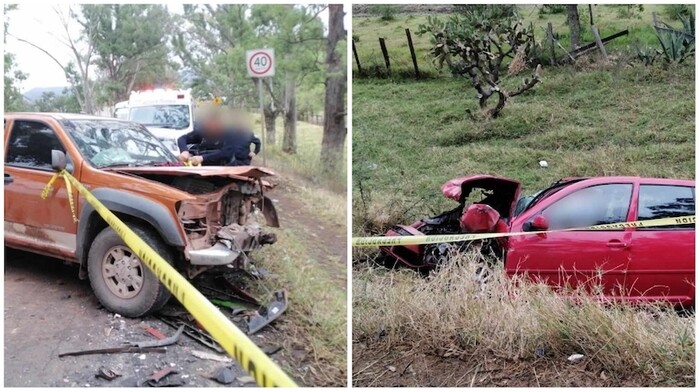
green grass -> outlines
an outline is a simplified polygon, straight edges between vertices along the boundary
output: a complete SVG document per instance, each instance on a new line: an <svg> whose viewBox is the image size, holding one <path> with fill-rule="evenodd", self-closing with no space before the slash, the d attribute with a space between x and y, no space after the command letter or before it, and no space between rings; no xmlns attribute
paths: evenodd
<svg viewBox="0 0 700 392"><path fill-rule="evenodd" d="M323 134L323 127L301 121L297 123L297 154L289 154L282 151L282 143L284 130L282 120L280 117L277 122L277 135L275 144L266 146L268 165L273 168L278 167L287 172L292 172L317 185L321 185L327 189L339 193L345 193L347 188L347 165L344 164L348 158L344 154L338 171L330 174L323 170L320 159L321 145ZM260 129L259 117L257 117L255 128ZM263 160L258 157L260 165Z"/></svg>
<svg viewBox="0 0 700 392"><path fill-rule="evenodd" d="M563 177L622 175L694 179L695 175L695 61L679 66L646 66L626 60L624 40L607 50L615 60L605 64L579 60L575 65L543 68L541 84L524 94L510 99L500 117L491 120L480 109L468 79L445 77L418 80L402 79L353 79L353 235L380 235L392 224L407 223L454 207L456 203L441 196L440 185L453 178L473 174L493 174L519 180L528 195ZM478 366L485 360L514 359L516 367L526 367L541 341L553 346L559 359L576 352L583 352L590 358L586 369L595 380L602 370L615 373L615 380L595 385L694 385L694 318L681 318L660 308L643 311L628 307L610 309L591 299L573 304L548 290L525 296L531 285L515 285L524 291L498 291L472 303L474 296L468 289L474 273L452 266L435 278L424 279L408 271L384 271L362 263L355 268L353 283L353 340L364 343L378 361L386 350L398 355L435 355L458 344L458 353L469 365ZM373 25L381 33L395 30L402 34L400 22L421 20L421 16L398 15L394 23L364 18L354 22L361 40L372 36ZM636 25L635 20L614 22L613 8L595 14L604 36L627 26L638 26L632 38L647 39L643 24ZM355 248L354 260L376 258L376 249ZM447 362L437 367L448 375L456 370L473 380L481 378L451 368ZM555 376L537 380L545 385L561 385ZM451 379L440 380L436 370L423 378L449 384ZM520 80L507 80L502 84L507 91ZM549 169L539 168L539 160L548 160ZM555 364L548 374L559 374ZM645 6L647 14L655 6Z"/></svg>
<svg viewBox="0 0 700 392"><path fill-rule="evenodd" d="M436 76L437 72L427 54L430 47L430 41L427 35L421 36L416 35L419 25L427 22L427 16L399 14L392 21L382 21L375 17L353 17L353 35L356 39L355 44L363 70L384 69L385 65L379 43L378 38L384 37L393 70L413 70L412 62L405 32L406 27L410 29L416 53L419 69L428 75ZM357 73L357 66L353 57L353 73Z"/></svg>
<svg viewBox="0 0 700 392"><path fill-rule="evenodd" d="M392 66L392 70L398 74L411 75L413 67L405 34L405 28L411 29L419 67L424 74L430 76L438 76L439 72L435 69L428 54L431 45L429 35L419 36L415 34L418 30L418 26L427 22L427 15L409 14L396 14L394 20L384 21L375 16L353 17L353 36L357 38L356 46L363 70L383 70L385 66L378 40L379 37L385 38ZM641 47L660 47L652 25L652 13L656 12L660 19L674 26L680 27L681 23L670 19L662 5L645 4L641 13L635 7L630 15L626 14L627 6L615 5L593 5L594 22L603 38L628 28L629 34L606 43L607 51L631 53L635 53L635 42ZM517 7L525 25L533 24L536 42L546 43L546 33L547 23L552 22L554 33L559 35L559 41L563 47L568 49L570 45L568 28L565 13L540 15L535 5L521 5ZM579 5L579 14L582 30L582 44L593 42L594 38L589 26L590 20L587 5ZM561 49L557 48L556 54L561 57L565 54ZM353 73L358 71L353 58ZM448 14L438 14L439 17L446 18Z"/></svg>
<svg viewBox="0 0 700 392"><path fill-rule="evenodd" d="M273 290L283 288L288 291L289 305L286 315L279 320L285 340L281 343L289 355L301 349L309 356L301 363L293 363L294 368L285 370L302 380L304 386L345 386L347 382L347 289L337 282L345 277L345 270L332 255L320 256L312 243L301 234L305 229L303 221L297 221L290 227L275 230L278 240L274 246L264 247L257 253L259 265L272 272L269 279L261 280L257 290L271 295ZM284 177L274 182L286 183L283 189L293 190L284 197L298 201L308 224L318 223L328 227L347 227L346 173L345 156L338 172L329 174L323 171L320 163L321 141L323 137L323 126L297 121L297 154L288 154L282 151L282 142L284 135L284 125L281 116L276 123L276 143L264 146L266 165ZM251 114L254 129L260 134L260 114ZM263 165L262 156L255 159L255 164ZM288 221L293 222L294 218L288 217Z"/></svg>
<svg viewBox="0 0 700 392"><path fill-rule="evenodd" d="M629 8L625 5L593 5L593 12L594 22L600 33L602 38L625 29L629 29L629 34L606 43L606 48L611 51L634 51L633 45L636 41L641 46L658 46L658 41L652 23L652 13L656 13L659 19L676 26L681 27L680 22L674 22L665 14L663 5L644 4L641 13L635 4L631 9L631 13L626 12ZM559 42L567 49L570 45L570 36L565 13L552 15L548 14L540 16L537 10L533 10L534 6L520 6L519 9L526 25L533 24L535 28L535 39L541 42L546 42L546 35L545 31L548 21L552 23L554 33L560 36ZM594 41L594 36L590 28L590 21L588 5L579 5L578 9L582 30L582 43L589 43ZM557 54L564 54L562 51Z"/></svg>
<svg viewBox="0 0 700 392"><path fill-rule="evenodd" d="M269 294L283 286L289 293L289 309L281 320L283 333L289 338L284 340L286 351L291 353L302 348L309 356L304 363L294 364L294 369L284 369L303 380L305 386L345 386L347 382L346 374L347 358L346 332L347 320L347 289L337 283L345 277L345 266L332 259L334 255L319 256L314 243L303 236L304 222L296 222L297 227L275 230L279 241L273 246L265 247L258 252L260 265L273 273L270 279L262 280L259 289ZM323 127L303 122L297 122L297 154L287 154L281 150L284 128L280 117L277 123L277 143L265 147L267 166L286 177L280 181L289 183L287 189L293 189L292 194L286 195L300 203L304 216L313 217L309 222L317 221L329 226L346 227L346 173L345 156L339 173L326 174L320 166L320 155ZM260 117L253 117L255 121L254 127L260 132ZM255 164L262 164L262 157L258 157Z"/></svg>

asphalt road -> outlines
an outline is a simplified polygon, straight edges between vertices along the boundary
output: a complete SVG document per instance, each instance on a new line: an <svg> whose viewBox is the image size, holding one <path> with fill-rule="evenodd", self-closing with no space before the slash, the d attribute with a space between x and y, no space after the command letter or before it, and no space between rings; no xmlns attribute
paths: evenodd
<svg viewBox="0 0 700 392"><path fill-rule="evenodd" d="M154 318L127 319L109 312L101 307L92 293L89 283L78 279L76 267L64 264L59 260L5 248L5 296L4 382L6 387L41 387L138 386L152 373L166 367L173 367L178 373L164 378L163 383L181 383L187 386L224 386L209 378L222 367L230 366L236 379L229 386L251 386L246 373L235 364L195 358L191 350L216 353L183 335L178 343L167 348L167 353L154 353L100 354L59 358L58 354L63 352L119 346L126 341L146 341L156 339L144 330L153 326L167 336L173 335L175 329ZM102 365L123 374L112 382L94 377ZM266 336L256 335L253 341L264 346ZM171 302L168 306L172 308L179 306Z"/></svg>

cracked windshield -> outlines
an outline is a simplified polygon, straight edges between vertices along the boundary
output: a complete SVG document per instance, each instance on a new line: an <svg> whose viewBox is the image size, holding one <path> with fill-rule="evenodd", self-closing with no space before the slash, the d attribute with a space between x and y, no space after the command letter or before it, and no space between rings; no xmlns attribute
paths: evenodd
<svg viewBox="0 0 700 392"><path fill-rule="evenodd" d="M132 123L120 121L88 120L74 120L70 121L63 121L63 125L74 140L82 155L96 167L125 166L145 165L157 163L164 163L174 161L175 157L163 146L161 142L140 125Z"/></svg>

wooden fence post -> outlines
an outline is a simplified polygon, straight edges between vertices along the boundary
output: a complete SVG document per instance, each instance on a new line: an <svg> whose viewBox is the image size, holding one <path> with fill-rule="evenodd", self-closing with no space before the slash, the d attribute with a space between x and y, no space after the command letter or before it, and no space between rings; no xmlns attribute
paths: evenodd
<svg viewBox="0 0 700 392"><path fill-rule="evenodd" d="M390 65L390 61L384 38L379 37L379 41L380 45L385 62L386 67L388 72L391 73Z"/></svg>
<svg viewBox="0 0 700 392"><path fill-rule="evenodd" d="M549 22L547 28L547 41L550 48L550 52L551 62L552 65L556 65L556 59L554 41L552 24L553 23Z"/></svg>
<svg viewBox="0 0 700 392"><path fill-rule="evenodd" d="M407 38L409 48L415 72L416 79L420 78L420 74L418 66L415 52L411 36L410 29L406 27L405 31Z"/></svg>
<svg viewBox="0 0 700 392"><path fill-rule="evenodd" d="M597 27L594 25L591 26L591 31L593 32L598 48L599 49L604 60L604 61L608 61L607 53L603 43L600 37Z"/></svg>
<svg viewBox="0 0 700 392"><path fill-rule="evenodd" d="M363 73L361 65L358 54L356 48L354 38L352 41L352 48L355 59L358 69L359 73L361 74Z"/></svg>

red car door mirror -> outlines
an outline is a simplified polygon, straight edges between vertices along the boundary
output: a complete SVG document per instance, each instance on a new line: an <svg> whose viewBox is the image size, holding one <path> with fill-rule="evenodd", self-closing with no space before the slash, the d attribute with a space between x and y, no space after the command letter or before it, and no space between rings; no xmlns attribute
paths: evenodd
<svg viewBox="0 0 700 392"><path fill-rule="evenodd" d="M549 229L549 224L547 218L542 215L539 215L530 221L525 223L523 226L524 231L545 231Z"/></svg>

